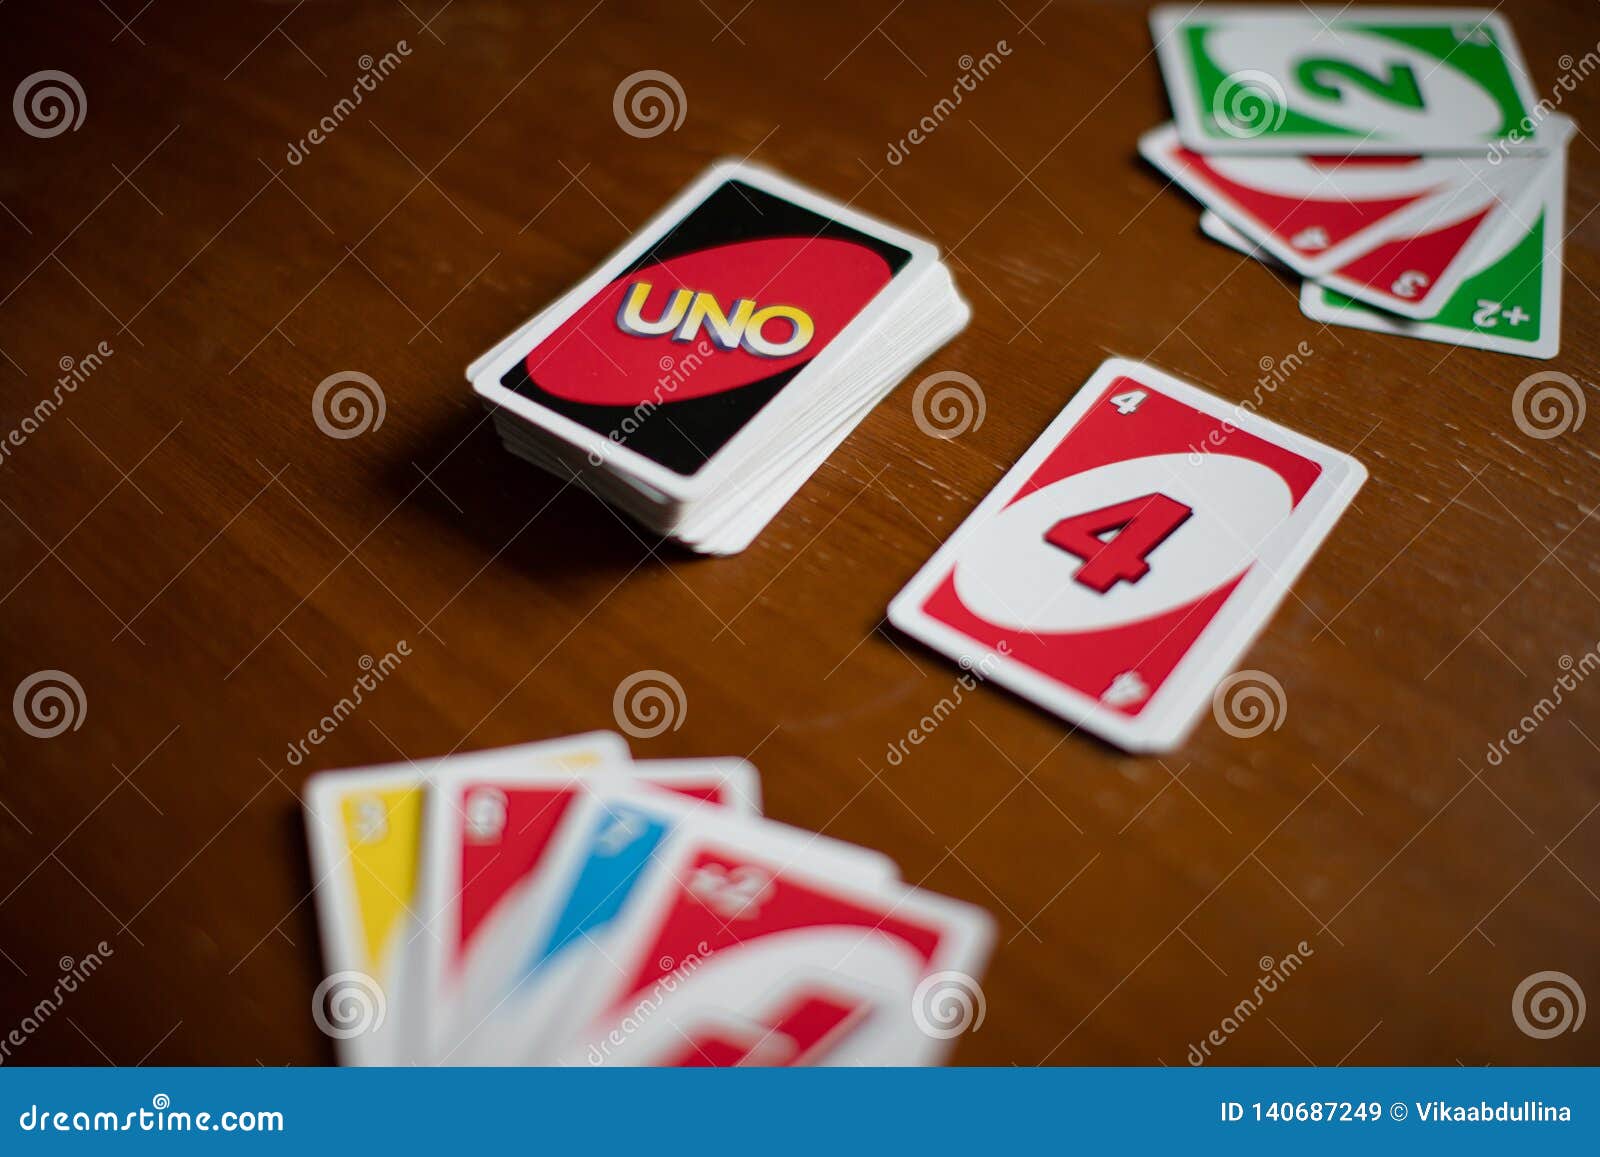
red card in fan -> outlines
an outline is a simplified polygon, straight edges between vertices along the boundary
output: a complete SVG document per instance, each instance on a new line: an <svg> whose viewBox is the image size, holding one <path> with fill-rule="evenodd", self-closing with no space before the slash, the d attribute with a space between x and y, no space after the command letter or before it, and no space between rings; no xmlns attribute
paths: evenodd
<svg viewBox="0 0 1600 1157"><path fill-rule="evenodd" d="M630 761L622 738L608 733L594 733L552 743L462 757L441 765L432 773L424 831L424 878L418 903L426 931L419 944L422 976L419 982L428 999L425 1054L429 1060L456 1059L451 1053L474 1026L462 1023L475 993L503 989L507 945L518 945L525 936L518 914L544 894L550 883L546 869L577 836L566 823L588 786L618 779L645 783L747 814L760 814L759 784L752 765L738 759Z"/></svg>
<svg viewBox="0 0 1600 1157"><path fill-rule="evenodd" d="M1237 156L1200 154L1185 148L1171 124L1147 132L1138 143L1144 156L1224 220L1295 271L1348 295L1410 318L1435 316L1471 271L1476 260L1506 227L1516 227L1536 204L1542 156ZM1560 126L1553 122L1552 139L1565 141Z"/></svg>
<svg viewBox="0 0 1600 1157"><path fill-rule="evenodd" d="M782 824L746 821L721 809L688 809L667 800L646 805L669 818L670 834L654 845L606 948L569 1000L584 1015L556 1059L563 1064L691 1067L930 1064L940 1059L960 1032L981 1024L984 997L979 978L993 938L993 922L979 909L902 884L880 871L864 871L861 852ZM625 825L640 839L653 839L647 823ZM635 805L624 796L612 802L622 817Z"/></svg>

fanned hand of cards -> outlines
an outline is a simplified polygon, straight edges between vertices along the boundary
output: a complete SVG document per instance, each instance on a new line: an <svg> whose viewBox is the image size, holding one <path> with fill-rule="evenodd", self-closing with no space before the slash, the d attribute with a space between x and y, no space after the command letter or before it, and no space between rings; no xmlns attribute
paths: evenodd
<svg viewBox="0 0 1600 1157"><path fill-rule="evenodd" d="M1148 366L1113 358L1107 361L892 603L887 616L895 625L983 678L999 683L1128 751L1159 751L1176 747L1366 480L1360 462Z"/></svg>
<svg viewBox="0 0 1600 1157"><path fill-rule="evenodd" d="M619 735L593 734L419 763L317 774L306 784L306 818L326 977L313 998L313 1014L346 1064L799 1065L921 1065L940 1061L952 1043L952 1011L982 1015L980 978L993 938L992 919L983 910L900 883L894 863L874 852L761 818L757 772L740 758L633 762Z"/></svg>
<svg viewBox="0 0 1600 1157"><path fill-rule="evenodd" d="M514 453L588 490L653 530L702 553L731 554L743 550L855 427L915 366L964 328L970 314L934 246L746 162L714 165L584 281L468 368L468 378L492 409L504 444Z"/></svg>
<svg viewBox="0 0 1600 1157"><path fill-rule="evenodd" d="M1141 154L1205 206L1201 229L1218 241L1301 276L1301 310L1312 320L1539 358L1552 358L1559 350L1566 152L1574 124L1535 100L1522 56L1507 22L1487 9L1425 9L1353 6L1323 10L1294 6L1168 5L1152 11L1152 31L1176 122L1147 132L1138 142Z"/></svg>

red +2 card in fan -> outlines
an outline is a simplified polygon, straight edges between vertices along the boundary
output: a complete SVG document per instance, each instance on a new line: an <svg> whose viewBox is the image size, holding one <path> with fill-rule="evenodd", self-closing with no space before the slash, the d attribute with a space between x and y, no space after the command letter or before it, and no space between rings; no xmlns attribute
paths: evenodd
<svg viewBox="0 0 1600 1157"><path fill-rule="evenodd" d="M944 1057L954 1038L979 1017L983 998L979 979L993 940L993 921L981 909L900 883L865 851L778 823L749 821L722 809L690 808L672 799L630 801L621 797L610 802L625 830L645 837L664 820L671 830L650 851L600 955L568 995L573 1027L553 1059L559 1064L687 1067L931 1064ZM635 823L628 814L641 804L652 817Z"/></svg>

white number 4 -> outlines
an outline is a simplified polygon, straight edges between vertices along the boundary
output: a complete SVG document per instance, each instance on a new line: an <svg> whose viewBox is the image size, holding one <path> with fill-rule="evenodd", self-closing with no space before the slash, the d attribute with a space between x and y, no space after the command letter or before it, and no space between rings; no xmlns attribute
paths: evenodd
<svg viewBox="0 0 1600 1157"><path fill-rule="evenodd" d="M1113 396L1109 400L1119 413L1125 415L1135 411L1147 396L1145 391L1136 389Z"/></svg>

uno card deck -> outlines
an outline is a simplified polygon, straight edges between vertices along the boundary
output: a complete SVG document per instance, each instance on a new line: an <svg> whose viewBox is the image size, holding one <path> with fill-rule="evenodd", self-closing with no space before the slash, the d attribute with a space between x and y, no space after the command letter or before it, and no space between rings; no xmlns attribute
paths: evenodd
<svg viewBox="0 0 1600 1157"><path fill-rule="evenodd" d="M1170 4L1154 8L1150 20L1161 68L1183 141L1196 151L1252 153L1413 153L1438 151L1482 154L1493 145L1509 151L1544 147L1535 119L1537 104L1521 53L1508 24L1491 9L1210 5Z"/></svg>
<svg viewBox="0 0 1600 1157"><path fill-rule="evenodd" d="M934 1063L948 1050L948 999L982 1000L978 979L993 939L992 921L980 910L900 884L889 871L862 860L860 852L798 830L664 801L651 804L644 824L631 818L626 800L612 802L611 818L622 823L619 854L625 857L644 839L652 852L605 944L569 996L573 1028L554 1059L558 1064L694 1066L901 1065ZM674 814L669 834L658 840L651 835L665 814Z"/></svg>
<svg viewBox="0 0 1600 1157"><path fill-rule="evenodd" d="M647 526L708 554L741 550L868 411L920 361L962 329L970 313L932 245L753 165L729 161L712 167L591 276L468 368L474 388L493 408L506 448L564 478L580 483Z"/></svg>
<svg viewBox="0 0 1600 1157"><path fill-rule="evenodd" d="M1180 743L1223 676L1267 620L1367 477L1359 462L1148 366L1115 358L1105 362L1024 456L892 602L888 616L896 626L946 655L987 671L990 678L1129 751L1158 751Z"/></svg>

